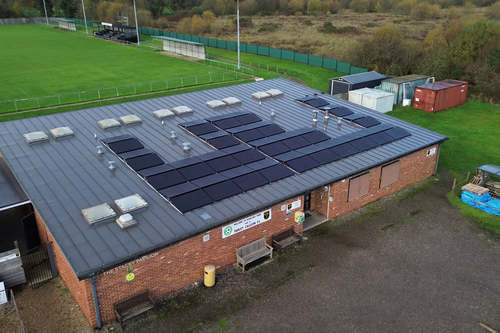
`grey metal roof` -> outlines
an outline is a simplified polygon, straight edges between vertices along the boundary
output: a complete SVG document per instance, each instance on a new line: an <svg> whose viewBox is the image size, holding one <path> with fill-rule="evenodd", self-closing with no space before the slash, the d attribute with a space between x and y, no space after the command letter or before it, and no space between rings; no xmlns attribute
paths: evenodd
<svg viewBox="0 0 500 333"><path fill-rule="evenodd" d="M489 173L492 174L500 176L500 166L498 166L491 164L486 164L488 165L483 165L479 167L478 168L478 169Z"/></svg>
<svg viewBox="0 0 500 333"><path fill-rule="evenodd" d="M152 37L161 39L168 40L185 44L189 44L196 45L205 46L204 44L196 42L188 41L180 39L170 37L162 36L152 36Z"/></svg>
<svg viewBox="0 0 500 333"><path fill-rule="evenodd" d="M245 110L255 113L265 120L270 120L271 109L276 110L274 122L288 131L312 125L313 109L295 102L294 99L317 91L283 79L273 79L239 85L152 99L112 105L0 123L0 150L50 231L78 278L84 279L96 272L107 269L218 226L323 185L336 181L425 147L446 140L445 136L327 95L320 96L327 101L349 107L356 112L372 116L383 122L399 126L411 132L411 136L321 167L305 172L192 211L181 215L125 164L118 161L115 172L108 171L108 161L116 159L108 149L103 156L98 156L96 146L101 145L94 133L100 138L128 134L136 136L150 149L156 152L168 163L186 158L182 148L182 142L191 142L191 155L197 155L213 151L211 147L184 131L178 124L221 114ZM123 231L114 221L90 227L80 210L103 203L113 205L113 201L137 193L149 203L148 208L133 214L139 225ZM24 141L23 134L39 130L46 130L66 125L75 131L75 137L29 145ZM104 131L96 124L100 119L117 118L134 113L143 120L143 124ZM175 107L185 105L195 110L193 114L164 120L164 125L152 115L155 110ZM362 129L346 122L339 129L333 115L325 132L332 137L338 137ZM207 101L235 96L243 101L241 105L213 110L206 105ZM284 97L263 99L262 105L251 97L252 93L275 88L284 91ZM169 138L172 130L178 131L178 139L173 143ZM318 120L318 129L323 128L323 119Z"/></svg>
<svg viewBox="0 0 500 333"><path fill-rule="evenodd" d="M369 71L371 72L360 73L341 77L332 79L333 80L338 80L340 79L349 83L354 84L376 80L386 79L386 76L378 73L379 72L373 71Z"/></svg>
<svg viewBox="0 0 500 333"><path fill-rule="evenodd" d="M10 206L25 202L29 200L24 192L15 179L14 175L12 173L2 157L0 157L0 210L3 210Z"/></svg>

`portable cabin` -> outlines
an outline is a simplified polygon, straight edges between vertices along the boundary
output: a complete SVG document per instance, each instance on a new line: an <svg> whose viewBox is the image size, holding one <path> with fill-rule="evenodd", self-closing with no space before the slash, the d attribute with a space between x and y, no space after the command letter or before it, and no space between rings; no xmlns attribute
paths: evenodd
<svg viewBox="0 0 500 333"><path fill-rule="evenodd" d="M390 92L395 94L394 104L401 104L406 99L413 100L416 87L429 83L433 78L426 76L414 74L409 75L387 79L381 82L381 90L383 91Z"/></svg>
<svg viewBox="0 0 500 333"><path fill-rule="evenodd" d="M427 84L417 87L415 93L415 97L413 106L414 108L433 113L451 108L465 103L468 89L468 84L467 82L448 79L441 81Z"/></svg>
<svg viewBox="0 0 500 333"><path fill-rule="evenodd" d="M365 94L375 91L375 89L369 88L360 88L362 89L358 89L349 91L349 101L358 105L362 105L362 102L364 94Z"/></svg>
<svg viewBox="0 0 500 333"><path fill-rule="evenodd" d="M375 91L369 92L363 95L362 103L361 105L370 109L383 113L389 112L393 110L394 100L394 94L388 92L376 90Z"/></svg>
<svg viewBox="0 0 500 333"><path fill-rule="evenodd" d="M363 88L373 88L380 85L382 81L387 78L386 76L373 71L369 72L361 73L335 78L330 79L329 86L329 94L332 95L347 93L352 90Z"/></svg>

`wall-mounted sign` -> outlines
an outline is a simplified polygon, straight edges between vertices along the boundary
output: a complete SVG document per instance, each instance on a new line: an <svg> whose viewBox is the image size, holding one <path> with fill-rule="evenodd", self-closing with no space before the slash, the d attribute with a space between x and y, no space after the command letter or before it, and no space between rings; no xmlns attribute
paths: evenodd
<svg viewBox="0 0 500 333"><path fill-rule="evenodd" d="M135 274L133 273L128 273L126 276L126 280L130 282L131 281L135 278Z"/></svg>
<svg viewBox="0 0 500 333"><path fill-rule="evenodd" d="M222 228L222 238L226 238L240 232L250 228L267 221L271 220L271 209L261 212L229 225Z"/></svg>
<svg viewBox="0 0 500 333"><path fill-rule="evenodd" d="M287 207L287 211L288 211L302 207L301 206L301 201L300 199L298 200L288 204Z"/></svg>
<svg viewBox="0 0 500 333"><path fill-rule="evenodd" d="M427 156L430 156L435 154L436 152L436 148L432 148L432 149L427 150Z"/></svg>

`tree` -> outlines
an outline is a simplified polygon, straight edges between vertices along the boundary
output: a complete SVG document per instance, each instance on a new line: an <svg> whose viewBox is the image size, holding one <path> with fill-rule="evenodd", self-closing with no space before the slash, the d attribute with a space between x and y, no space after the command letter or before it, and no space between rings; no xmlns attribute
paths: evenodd
<svg viewBox="0 0 500 333"><path fill-rule="evenodd" d="M16 2L12 7L14 13L16 17L22 17L23 13L23 6L18 2Z"/></svg>
<svg viewBox="0 0 500 333"><path fill-rule="evenodd" d="M370 7L370 0L354 0L349 4L349 8L354 11L360 13L364 13L369 11Z"/></svg>
<svg viewBox="0 0 500 333"><path fill-rule="evenodd" d="M319 0L309 0L307 6L307 12L310 14L316 14L321 12L322 8L321 1Z"/></svg>

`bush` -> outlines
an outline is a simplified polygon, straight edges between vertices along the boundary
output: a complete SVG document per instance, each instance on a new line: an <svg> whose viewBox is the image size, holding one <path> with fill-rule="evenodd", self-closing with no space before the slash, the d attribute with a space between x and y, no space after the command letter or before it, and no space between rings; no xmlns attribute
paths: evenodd
<svg viewBox="0 0 500 333"><path fill-rule="evenodd" d="M354 11L360 13L364 13L369 11L370 7L370 0L354 0L349 4L349 8Z"/></svg>
<svg viewBox="0 0 500 333"><path fill-rule="evenodd" d="M166 17L162 16L157 19L155 23L155 27L159 28L160 29L167 29L169 26L168 21Z"/></svg>
<svg viewBox="0 0 500 333"><path fill-rule="evenodd" d="M310 21L312 20L307 19L303 21L303 24L307 26L311 26L314 24Z"/></svg>
<svg viewBox="0 0 500 333"><path fill-rule="evenodd" d="M296 16L298 11L302 11L305 7L305 0L290 0L289 5L292 10L296 12L295 14Z"/></svg>
<svg viewBox="0 0 500 333"><path fill-rule="evenodd" d="M435 19L439 18L441 15L441 10L439 6L437 5L432 5L428 3L420 3L412 9L411 13L411 17L416 20Z"/></svg>
<svg viewBox="0 0 500 333"><path fill-rule="evenodd" d="M450 6L452 7L449 7L447 13L446 12L446 17L451 20L459 18L461 14L458 8L454 6Z"/></svg>
<svg viewBox="0 0 500 333"><path fill-rule="evenodd" d="M310 14L316 14L321 13L322 9L322 5L320 0L309 0L307 4L307 12Z"/></svg>
<svg viewBox="0 0 500 333"><path fill-rule="evenodd" d="M258 32L273 32L279 29L278 25L274 24L266 24L264 25L258 29Z"/></svg>
<svg viewBox="0 0 500 333"><path fill-rule="evenodd" d="M323 27L318 31L325 33L334 33L338 30L337 29L331 22L324 22Z"/></svg>
<svg viewBox="0 0 500 333"><path fill-rule="evenodd" d="M410 15L410 14L412 10L416 5L416 1L414 0L405 0L403 1L394 7L394 12L399 15Z"/></svg>
<svg viewBox="0 0 500 333"><path fill-rule="evenodd" d="M260 16L272 16L272 13L268 10L263 10L260 12Z"/></svg>
<svg viewBox="0 0 500 333"><path fill-rule="evenodd" d="M500 2L498 2L493 5L487 8L484 15L489 19L496 20L500 20Z"/></svg>
<svg viewBox="0 0 500 333"><path fill-rule="evenodd" d="M252 17L240 17L240 27L244 27L249 28L253 27L253 22L251 18ZM237 24L237 18L236 18L231 22L236 26Z"/></svg>

